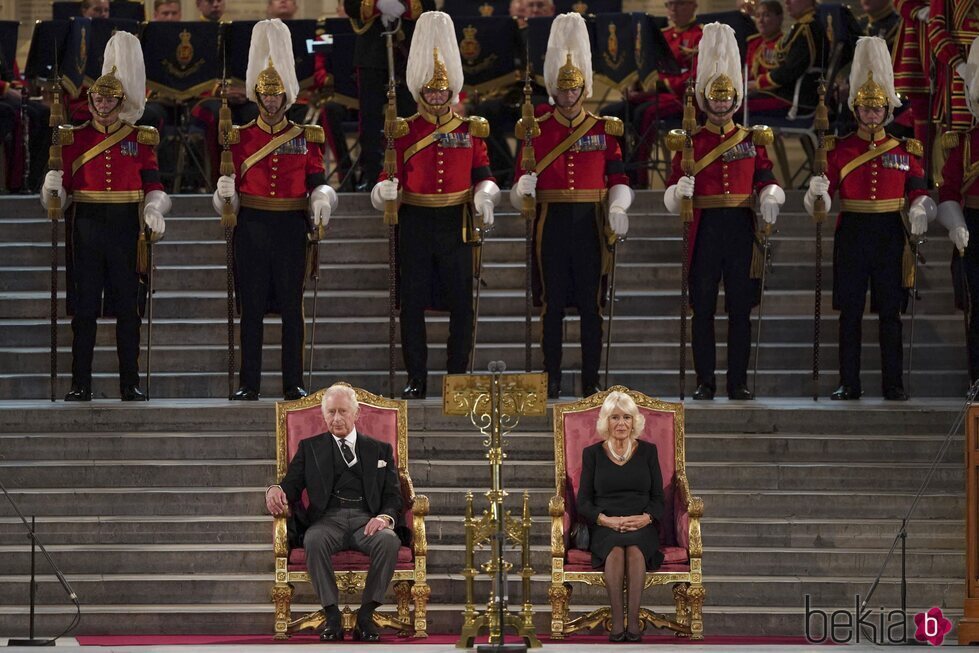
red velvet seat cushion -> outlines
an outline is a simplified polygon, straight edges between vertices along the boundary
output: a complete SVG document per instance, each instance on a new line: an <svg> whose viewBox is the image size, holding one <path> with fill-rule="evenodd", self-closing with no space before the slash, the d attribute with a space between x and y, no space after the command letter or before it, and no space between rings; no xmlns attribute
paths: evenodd
<svg viewBox="0 0 979 653"><path fill-rule="evenodd" d="M369 565L369 558L366 554L356 551L349 550L336 553L332 557L334 571L366 571ZM305 549L299 548L290 551L288 566L289 571L306 571ZM413 553L410 547L400 546L396 566L396 570L413 569Z"/></svg>
<svg viewBox="0 0 979 653"><path fill-rule="evenodd" d="M578 568L587 566L587 570L592 570L591 561L591 552L580 549L569 549L566 554L565 571L569 571L571 566L574 566L576 571L582 571ZM664 560L663 565L683 565L689 570L687 549L680 547L661 547L660 550L664 556Z"/></svg>

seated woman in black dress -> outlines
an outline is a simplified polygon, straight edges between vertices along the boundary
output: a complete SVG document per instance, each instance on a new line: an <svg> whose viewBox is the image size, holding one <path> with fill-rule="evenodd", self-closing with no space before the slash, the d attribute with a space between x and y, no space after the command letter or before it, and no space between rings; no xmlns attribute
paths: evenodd
<svg viewBox="0 0 979 653"><path fill-rule="evenodd" d="M611 392L602 404L596 428L604 441L585 448L582 453L582 466L577 501L578 514L588 523L593 567L604 567L604 578L611 608L611 623L610 641L641 641L639 614L645 571L658 569L663 559L659 549L659 534L654 521L661 518L664 506L663 484L655 445L638 439L645 421L633 399L625 393ZM624 586L628 593L628 629L625 628L623 609Z"/></svg>

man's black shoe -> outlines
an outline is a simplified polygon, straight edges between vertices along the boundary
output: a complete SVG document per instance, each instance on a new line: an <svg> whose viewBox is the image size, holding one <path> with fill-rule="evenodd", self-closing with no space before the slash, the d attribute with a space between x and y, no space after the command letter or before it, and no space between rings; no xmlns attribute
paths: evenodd
<svg viewBox="0 0 979 653"><path fill-rule="evenodd" d="M861 391L850 386L844 385L840 385L830 396L831 400L855 400L859 399L861 395Z"/></svg>
<svg viewBox="0 0 979 653"><path fill-rule="evenodd" d="M883 391L883 396L885 400L892 401L907 401L909 398L906 392L901 387L891 387L893 388L888 388Z"/></svg>
<svg viewBox="0 0 979 653"><path fill-rule="evenodd" d="M92 396L90 387L78 386L73 385L70 391L65 396L64 400L67 402L86 402L91 401Z"/></svg>
<svg viewBox="0 0 979 653"><path fill-rule="evenodd" d="M549 380L547 387L547 395L548 399L557 399L560 397L561 387L561 383L559 379L557 380Z"/></svg>
<svg viewBox="0 0 979 653"><path fill-rule="evenodd" d="M588 397L597 393L602 392L601 386L597 383L590 383L588 384L584 384L582 390L582 397Z"/></svg>
<svg viewBox="0 0 979 653"><path fill-rule="evenodd" d="M233 394L231 399L237 401L257 401L259 398L259 392L242 386Z"/></svg>
<svg viewBox="0 0 979 653"><path fill-rule="evenodd" d="M404 388L402 392L402 399L422 399L426 398L426 379L410 378L407 385Z"/></svg>
<svg viewBox="0 0 979 653"><path fill-rule="evenodd" d="M701 383L691 397L695 400L713 400L716 392L715 387L705 383Z"/></svg>
<svg viewBox="0 0 979 653"><path fill-rule="evenodd" d="M129 386L124 386L120 388L121 400L125 402L134 401L147 401L148 397L143 393L137 385L133 385Z"/></svg>
<svg viewBox="0 0 979 653"><path fill-rule="evenodd" d="M291 401L297 400L301 398L305 397L309 394L302 386L296 386L291 388L284 390L284 400Z"/></svg>
<svg viewBox="0 0 979 653"><path fill-rule="evenodd" d="M378 642L380 639L380 633L372 619L368 620L364 620L358 617L357 622L353 634L353 639L368 642Z"/></svg>
<svg viewBox="0 0 979 653"><path fill-rule="evenodd" d="M321 641L339 641L343 640L342 618L340 613L336 606L331 606L330 610L324 609L325 616L326 620L322 629L319 637Z"/></svg>
<svg viewBox="0 0 979 653"><path fill-rule="evenodd" d="M730 400L743 401L754 400L754 394L744 386L737 386L728 390L728 397Z"/></svg>

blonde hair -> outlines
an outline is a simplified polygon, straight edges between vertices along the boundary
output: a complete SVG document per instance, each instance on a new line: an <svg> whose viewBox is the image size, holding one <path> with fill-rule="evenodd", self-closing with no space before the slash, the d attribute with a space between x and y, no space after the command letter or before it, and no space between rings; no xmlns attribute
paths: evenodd
<svg viewBox="0 0 979 653"><path fill-rule="evenodd" d="M601 407L596 427L598 434L605 440L609 439L608 418L617 408L631 415L633 419L633 427L629 438L636 440L643 431L645 423L645 419L634 400L626 393L619 391L613 391L608 394Z"/></svg>
<svg viewBox="0 0 979 653"><path fill-rule="evenodd" d="M321 408L325 413L327 400L332 396L336 394L343 395L348 401L352 408L354 414L359 413L359 403L357 399L356 394L352 387L348 384L344 383L337 383L332 385L324 392L321 403Z"/></svg>

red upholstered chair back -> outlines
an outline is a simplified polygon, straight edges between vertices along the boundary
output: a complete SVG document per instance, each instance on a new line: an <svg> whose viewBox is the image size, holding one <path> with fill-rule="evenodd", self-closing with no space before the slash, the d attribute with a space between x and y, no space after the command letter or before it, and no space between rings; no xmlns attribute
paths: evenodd
<svg viewBox="0 0 979 653"><path fill-rule="evenodd" d="M388 399L359 388L353 388L359 404L359 413L356 423L357 432L392 445L396 465L403 484L402 489L406 509L410 508L409 497L404 486L405 473L408 464L407 443L407 407L405 401ZM293 402L281 402L277 405L279 438L277 456L278 478L283 476L289 463L297 451L301 440L328 432L321 406L326 389L322 389L304 398ZM412 521L410 510L405 510L405 526L411 527ZM308 499L305 490L302 497L303 504L308 507Z"/></svg>
<svg viewBox="0 0 979 653"><path fill-rule="evenodd" d="M656 445L664 487L664 511L660 526L661 546L688 546L687 511L680 509L678 493L674 490L677 468L683 466L683 404L662 402L620 386L609 389L627 392L636 402L646 422L639 438ZM575 403L555 406L556 491L565 498L565 532L566 538L576 517L576 500L581 470L582 452L585 447L602 440L596 428L601 406L608 393L600 393ZM564 450L561 456L558 447Z"/></svg>

